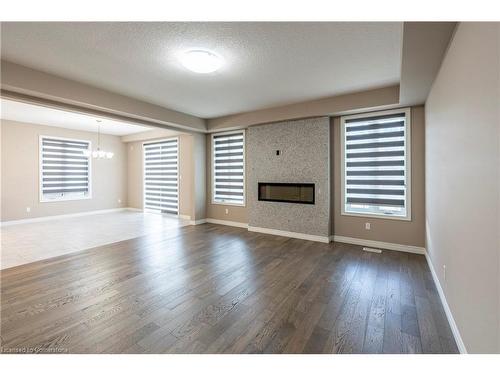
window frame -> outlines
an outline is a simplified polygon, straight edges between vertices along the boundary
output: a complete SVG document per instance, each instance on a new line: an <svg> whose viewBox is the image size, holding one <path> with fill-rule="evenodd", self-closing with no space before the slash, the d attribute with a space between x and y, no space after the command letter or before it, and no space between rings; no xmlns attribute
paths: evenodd
<svg viewBox="0 0 500 375"><path fill-rule="evenodd" d="M341 116L340 123L341 143L340 141L341 153L341 215L368 218L374 218L405 221L412 221L412 184L411 173L412 169L411 156L411 107L404 107L395 109ZM345 155L346 151L345 146L345 121L349 119L355 119L383 115L397 114L398 113L405 113L405 176L406 182L405 186L406 190L405 200L406 216L383 215L378 213L359 213L346 211L346 186L345 182L346 176Z"/></svg>
<svg viewBox="0 0 500 375"><path fill-rule="evenodd" d="M50 138L65 141L84 142L88 143L88 150L92 151L92 140L61 137L54 135L43 135L39 134L39 158L38 162L39 170L39 203L51 203L65 201L72 201L85 200L92 199L92 158L91 154L88 158L88 195L83 197L63 197L56 199L44 199L43 188L43 138Z"/></svg>
<svg viewBox="0 0 500 375"><path fill-rule="evenodd" d="M210 149L211 155L211 204L214 205L231 206L242 207L246 207L246 129L242 129L238 130L235 130L223 132L219 132L211 133L211 140L210 144L211 150ZM215 200L215 149L214 136L238 134L243 133L243 203L220 202Z"/></svg>
<svg viewBox="0 0 500 375"><path fill-rule="evenodd" d="M142 208L143 212L174 217L178 218L182 215L180 214L181 208L180 190L181 176L181 165L180 156L181 150L180 137L178 136L164 138L147 140L141 143L141 153L142 181ZM177 214L167 213L158 213L151 211L151 209L146 208L145 200L146 188L146 176L145 153L145 145L153 143L158 143L168 141L173 139L177 139Z"/></svg>

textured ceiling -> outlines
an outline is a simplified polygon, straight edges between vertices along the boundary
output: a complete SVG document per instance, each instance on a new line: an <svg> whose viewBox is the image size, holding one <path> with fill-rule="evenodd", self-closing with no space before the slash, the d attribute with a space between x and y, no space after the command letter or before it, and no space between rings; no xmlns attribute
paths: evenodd
<svg viewBox="0 0 500 375"><path fill-rule="evenodd" d="M83 114L19 102L5 99L0 99L1 117L3 119L21 122L45 125L92 132L97 131L97 119L101 120L101 133L121 136L143 132L152 130L151 128L127 123L110 119L100 118Z"/></svg>
<svg viewBox="0 0 500 375"><path fill-rule="evenodd" d="M339 94L396 84L400 79L402 23L135 23L48 23L3 23L1 37L2 59L58 75L204 118L209 118ZM178 60L179 53L194 48L208 49L222 56L226 60L222 69L209 75L200 75L187 71Z"/></svg>

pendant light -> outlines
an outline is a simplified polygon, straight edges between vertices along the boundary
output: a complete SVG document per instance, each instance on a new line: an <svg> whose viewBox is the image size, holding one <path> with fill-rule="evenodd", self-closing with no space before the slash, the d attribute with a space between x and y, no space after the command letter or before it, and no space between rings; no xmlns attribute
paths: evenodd
<svg viewBox="0 0 500 375"><path fill-rule="evenodd" d="M92 156L92 158L99 159L109 159L113 158L114 154L113 152L108 152L100 149L100 126L101 120L96 120L98 124L98 144L97 149L93 151L87 150L84 151L83 154L88 157Z"/></svg>

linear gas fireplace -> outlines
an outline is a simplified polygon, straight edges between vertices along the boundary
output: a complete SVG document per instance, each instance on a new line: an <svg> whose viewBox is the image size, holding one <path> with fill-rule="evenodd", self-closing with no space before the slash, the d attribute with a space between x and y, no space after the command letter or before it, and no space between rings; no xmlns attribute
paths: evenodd
<svg viewBox="0 0 500 375"><path fill-rule="evenodd" d="M284 202L290 203L311 204L315 204L315 184L311 183L270 183L258 182L258 200L261 201Z"/></svg>

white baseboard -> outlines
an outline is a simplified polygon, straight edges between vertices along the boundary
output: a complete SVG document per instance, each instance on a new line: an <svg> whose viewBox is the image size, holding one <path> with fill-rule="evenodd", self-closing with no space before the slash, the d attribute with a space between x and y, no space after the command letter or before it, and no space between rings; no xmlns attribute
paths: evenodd
<svg viewBox="0 0 500 375"><path fill-rule="evenodd" d="M244 223L232 221L222 220L210 218L207 218L205 222L210 223L224 225L243 228L248 228L248 223Z"/></svg>
<svg viewBox="0 0 500 375"><path fill-rule="evenodd" d="M431 260L428 254L426 252L425 256L428 264L435 284L442 304L445 311L446 316L451 329L456 343L460 353L463 354L467 354L467 350L464 343L462 339L457 325L455 321L450 308L448 304L443 290L434 268Z"/></svg>
<svg viewBox="0 0 500 375"><path fill-rule="evenodd" d="M369 247L374 248L378 248L406 252L424 255L426 253L425 248L421 247L406 245L369 240L335 235L330 237L331 240L335 242L340 242Z"/></svg>
<svg viewBox="0 0 500 375"><path fill-rule="evenodd" d="M248 226L248 230L252 232L256 232L275 235L300 239L312 241L326 243L330 242L329 236L322 236L306 234L302 233L285 231L273 229L258 227Z"/></svg>
<svg viewBox="0 0 500 375"><path fill-rule="evenodd" d="M205 219L201 219L199 220L190 220L189 225L198 225L206 223L208 221Z"/></svg>
<svg viewBox="0 0 500 375"><path fill-rule="evenodd" d="M165 213L161 215L174 218L179 218L185 220L190 220L192 216L188 215L183 215L167 214ZM125 209L136 212L147 212L143 210L145 209L128 207L128 208Z"/></svg>
<svg viewBox="0 0 500 375"><path fill-rule="evenodd" d="M46 216L26 219L14 220L10 221L0 222L1 227L14 225L31 223L47 221L66 218L84 216L116 212L128 210L127 211L139 212L143 213L145 211L143 209L130 207L124 207L121 208L88 211L82 212L69 214ZM189 220L192 218L188 215L184 215L162 214L174 218L178 218L186 220ZM201 220L197 220L196 224L201 224L206 221ZM196 225L191 223L195 221L190 221L191 225Z"/></svg>
<svg viewBox="0 0 500 375"><path fill-rule="evenodd" d="M126 210L137 212L143 212L143 209L131 207L127 207Z"/></svg>
<svg viewBox="0 0 500 375"><path fill-rule="evenodd" d="M109 213L122 211L127 210L137 210L132 208L115 208L113 209L97 210L68 214L56 215L25 219L6 221L0 223L1 228L2 227L14 225L31 223L47 221L60 219L65 218L84 216L99 214Z"/></svg>
<svg viewBox="0 0 500 375"><path fill-rule="evenodd" d="M143 210L138 210L146 214L159 215L163 216L164 217L176 219L183 219L190 220L190 216L184 215L179 215L167 213L158 213L150 212Z"/></svg>

